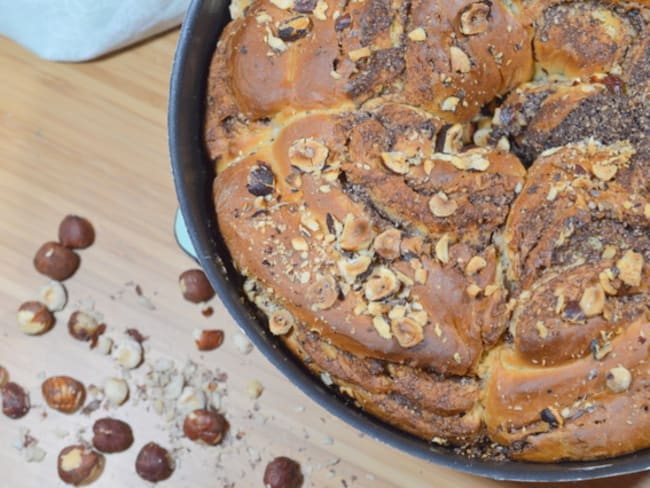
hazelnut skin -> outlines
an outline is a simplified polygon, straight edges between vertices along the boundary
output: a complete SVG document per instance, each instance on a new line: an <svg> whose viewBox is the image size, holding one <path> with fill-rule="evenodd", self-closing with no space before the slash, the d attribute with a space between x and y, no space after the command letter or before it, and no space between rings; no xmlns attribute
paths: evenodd
<svg viewBox="0 0 650 488"><path fill-rule="evenodd" d="M173 472L174 468L173 461L168 451L156 443L150 442L141 449L137 457L135 466L137 474L143 479L155 483L169 478Z"/></svg>
<svg viewBox="0 0 650 488"><path fill-rule="evenodd" d="M76 486L89 484L96 480L101 474L103 470L105 461L103 456L85 445L80 444L66 447L59 454L57 464L59 477L64 483Z"/></svg>
<svg viewBox="0 0 650 488"><path fill-rule="evenodd" d="M301 472L300 465L295 461L286 457L277 457L268 464L264 473L263 481L266 488L300 488L303 483L303 476Z"/></svg>
<svg viewBox="0 0 650 488"><path fill-rule="evenodd" d="M216 329L206 330L198 330L198 329L193 332L193 336L197 349L201 351L210 351L216 349L222 345L224 338L224 334L223 330Z"/></svg>
<svg viewBox="0 0 650 488"><path fill-rule="evenodd" d="M187 415L184 421L183 428L186 437L193 441L200 442L209 445L217 445L221 443L228 428L228 423L224 416L214 411L202 409L198 409Z"/></svg>
<svg viewBox="0 0 650 488"><path fill-rule="evenodd" d="M80 264L80 258L77 253L56 242L50 241L42 245L36 253L33 261L35 269L39 272L57 281L64 281L73 275L77 270Z"/></svg>
<svg viewBox="0 0 650 488"><path fill-rule="evenodd" d="M0 388L4 387L9 381L9 374L6 368L0 366Z"/></svg>
<svg viewBox="0 0 650 488"><path fill-rule="evenodd" d="M189 301L195 303L205 302L214 297L215 293L204 272L199 269L191 269L182 273L179 277L179 286L184 298Z"/></svg>
<svg viewBox="0 0 650 488"><path fill-rule="evenodd" d="M125 451L133 444L134 440L132 429L127 423L120 420L109 418L97 419L93 426L93 430L94 436L92 440L93 446L99 451L105 453L113 453Z"/></svg>
<svg viewBox="0 0 650 488"><path fill-rule="evenodd" d="M1 390L2 398L2 411L8 418L16 419L24 417L30 411L30 400L26 391L19 385L9 381Z"/></svg>
<svg viewBox="0 0 650 488"><path fill-rule="evenodd" d="M49 407L61 412L69 414L73 413L83 406L86 397L86 393L84 385L78 381L68 376L57 376L48 378L44 381L41 388L43 396Z"/></svg>
<svg viewBox="0 0 650 488"><path fill-rule="evenodd" d="M94 243L95 237L95 232L91 223L85 218L74 215L67 215L62 221L59 226L58 234L60 243L64 246L71 249L85 249Z"/></svg>

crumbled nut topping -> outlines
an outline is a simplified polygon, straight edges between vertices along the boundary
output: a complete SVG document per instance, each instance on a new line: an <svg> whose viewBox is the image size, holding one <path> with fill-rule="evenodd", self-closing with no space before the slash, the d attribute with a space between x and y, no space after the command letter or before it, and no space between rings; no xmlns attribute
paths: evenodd
<svg viewBox="0 0 650 488"><path fill-rule="evenodd" d="M329 309L336 303L339 293L338 287L334 278L332 275L327 274L317 279L307 290L306 295L312 309L316 311Z"/></svg>
<svg viewBox="0 0 650 488"><path fill-rule="evenodd" d="M364 58L369 57L371 54L370 48L366 46L358 49L352 50L348 52L348 55L351 60L356 62L357 61Z"/></svg>
<svg viewBox="0 0 650 488"><path fill-rule="evenodd" d="M397 174L404 174L408 173L410 165L407 160L407 154L400 152L381 152L381 158L383 163L388 169Z"/></svg>
<svg viewBox="0 0 650 488"><path fill-rule="evenodd" d="M374 236L374 232L371 227L370 221L364 217L355 217L352 213L347 214L343 223L343 228L339 239L339 243L342 249L346 251L357 251L369 248Z"/></svg>
<svg viewBox="0 0 650 488"><path fill-rule="evenodd" d="M396 259L400 256L401 233L398 229L392 228L383 232L376 237L373 243L373 248L378 255L385 259L391 260Z"/></svg>
<svg viewBox="0 0 650 488"><path fill-rule="evenodd" d="M295 319L291 313L285 309L281 309L273 312L269 317L269 329L273 335L282 335L286 334L291 331L295 323Z"/></svg>
<svg viewBox="0 0 650 488"><path fill-rule="evenodd" d="M387 340L392 339L391 327L387 321L383 317L379 316L374 316L372 322L374 327L381 337Z"/></svg>
<svg viewBox="0 0 650 488"><path fill-rule="evenodd" d="M457 211L458 205L455 201L450 199L444 192L439 192L430 199L429 203L429 207L434 216L439 217L448 217L452 215Z"/></svg>
<svg viewBox="0 0 650 488"><path fill-rule="evenodd" d="M450 57L451 67L453 71L461 73L468 73L471 69L471 62L467 54L461 49L455 46L450 46Z"/></svg>
<svg viewBox="0 0 650 488"><path fill-rule="evenodd" d="M592 317L602 314L605 304L605 293L602 287L598 284L585 289L579 303L579 305L587 318Z"/></svg>
<svg viewBox="0 0 650 488"><path fill-rule="evenodd" d="M294 141L289 149L289 160L292 166L294 166L305 172L316 172L322 169L329 155L329 150L325 145L315 139L311 138L304 138Z"/></svg>
<svg viewBox="0 0 650 488"><path fill-rule="evenodd" d="M628 390L631 384L632 378L630 371L620 365L611 369L610 369L606 377L606 384L608 388L612 391L616 393L620 393Z"/></svg>
<svg viewBox="0 0 650 488"><path fill-rule="evenodd" d="M633 287L638 287L641 283L641 276L644 263L643 256L639 253L629 250L624 253L622 258L617 261L616 266L619 271L619 278L627 285Z"/></svg>
<svg viewBox="0 0 650 488"><path fill-rule="evenodd" d="M381 300L397 292L400 287L400 283L395 273L386 267L381 266L376 268L369 277L365 285L365 296L368 300L373 301Z"/></svg>
<svg viewBox="0 0 650 488"><path fill-rule="evenodd" d="M444 234L438 241L435 247L435 251L436 257L441 263L446 264L449 262L449 248L450 238L448 234Z"/></svg>
<svg viewBox="0 0 650 488"><path fill-rule="evenodd" d="M425 30L421 27L419 27L414 29L408 33L408 38L412 41L416 42L420 42L426 40L426 34Z"/></svg>
<svg viewBox="0 0 650 488"><path fill-rule="evenodd" d="M420 324L410 317L407 317L391 321L391 330L394 336L402 347L409 348L416 346L424 339L423 328Z"/></svg>
<svg viewBox="0 0 650 488"><path fill-rule="evenodd" d="M487 262L483 257L479 256L473 256L467 264L465 269L465 273L470 276L482 270L487 266Z"/></svg>
<svg viewBox="0 0 650 488"><path fill-rule="evenodd" d="M487 1L479 1L471 4L461 13L459 30L463 34L468 36L480 34L486 31L488 27L488 20L491 10L491 3Z"/></svg>

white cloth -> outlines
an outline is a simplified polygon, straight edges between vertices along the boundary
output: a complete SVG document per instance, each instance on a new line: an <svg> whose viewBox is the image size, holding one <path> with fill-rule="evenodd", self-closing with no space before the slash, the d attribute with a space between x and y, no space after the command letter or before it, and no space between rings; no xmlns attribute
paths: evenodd
<svg viewBox="0 0 650 488"><path fill-rule="evenodd" d="M85 61L136 42L177 25L181 22L190 0L0 0L0 33L18 42L45 59L59 61Z"/></svg>

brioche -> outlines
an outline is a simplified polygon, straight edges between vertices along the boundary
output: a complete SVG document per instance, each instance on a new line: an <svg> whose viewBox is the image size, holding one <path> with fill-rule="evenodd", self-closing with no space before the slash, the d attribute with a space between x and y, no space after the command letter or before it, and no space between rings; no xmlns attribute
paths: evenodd
<svg viewBox="0 0 650 488"><path fill-rule="evenodd" d="M208 77L204 137L207 154L215 164L214 203L220 232L244 281L243 292L267 317L266 327L316 374L374 416L405 431L472 457L550 462L608 458L650 447L650 155L650 1L424 0L257 0L232 6L236 18L227 25L217 45Z"/></svg>

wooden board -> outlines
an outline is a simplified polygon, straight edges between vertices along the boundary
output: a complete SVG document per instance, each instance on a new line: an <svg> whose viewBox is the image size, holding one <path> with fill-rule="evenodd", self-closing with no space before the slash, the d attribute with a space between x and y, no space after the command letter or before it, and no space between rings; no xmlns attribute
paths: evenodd
<svg viewBox="0 0 650 488"><path fill-rule="evenodd" d="M68 374L88 384L100 385L105 377L121 375L114 363L69 336L65 322L77 303L92 301L105 318L109 335L118 339L126 328L135 327L148 337L147 358L167 357L181 364L189 358L208 368L217 368L228 373L224 408L233 430L223 447L202 448L181 440L178 469L170 480L159 486L189 487L260 486L264 466L272 457L285 454L300 461L306 474L305 487L517 487L521 484L485 480L422 462L368 438L327 413L281 376L257 351L243 356L232 342L238 328L216 298L212 304L216 313L206 319L197 307L182 300L176 282L179 273L193 264L177 247L171 231L176 202L168 159L166 136L166 105L171 63L178 32L173 32L99 61L82 64L57 64L44 62L4 38L0 44L0 363L8 368L13 379L29 388L35 407L26 418L14 422L0 415L0 486L16 488L62 486L55 473L58 450L80 438L88 440L93 420L105 414L128 420L135 432L136 444L125 453L108 456L105 472L93 487L143 487L132 468L138 448L150 439L169 446L166 424L144 401L135 405L133 399L119 409L67 416L45 408L38 387L45 375ZM15 312L21 302L35 297L46 280L32 268L32 256L40 244L56 237L58 221L69 212L90 218L98 231L96 245L82 252L82 269L67 283L71 304L59 314L56 329L41 337L28 337L16 331ZM227 339L219 350L199 355L192 342L191 330L209 327L225 329ZM27 463L12 445L21 428L27 428L48 454L42 463ZM649 475L631 475L616 480L572 485L600 487L650 487ZM266 388L259 399L253 400L247 395L247 384L256 378ZM147 306L136 294L133 286L137 283L156 309ZM134 372L133 383L143 371ZM233 434L244 433L238 441Z"/></svg>

